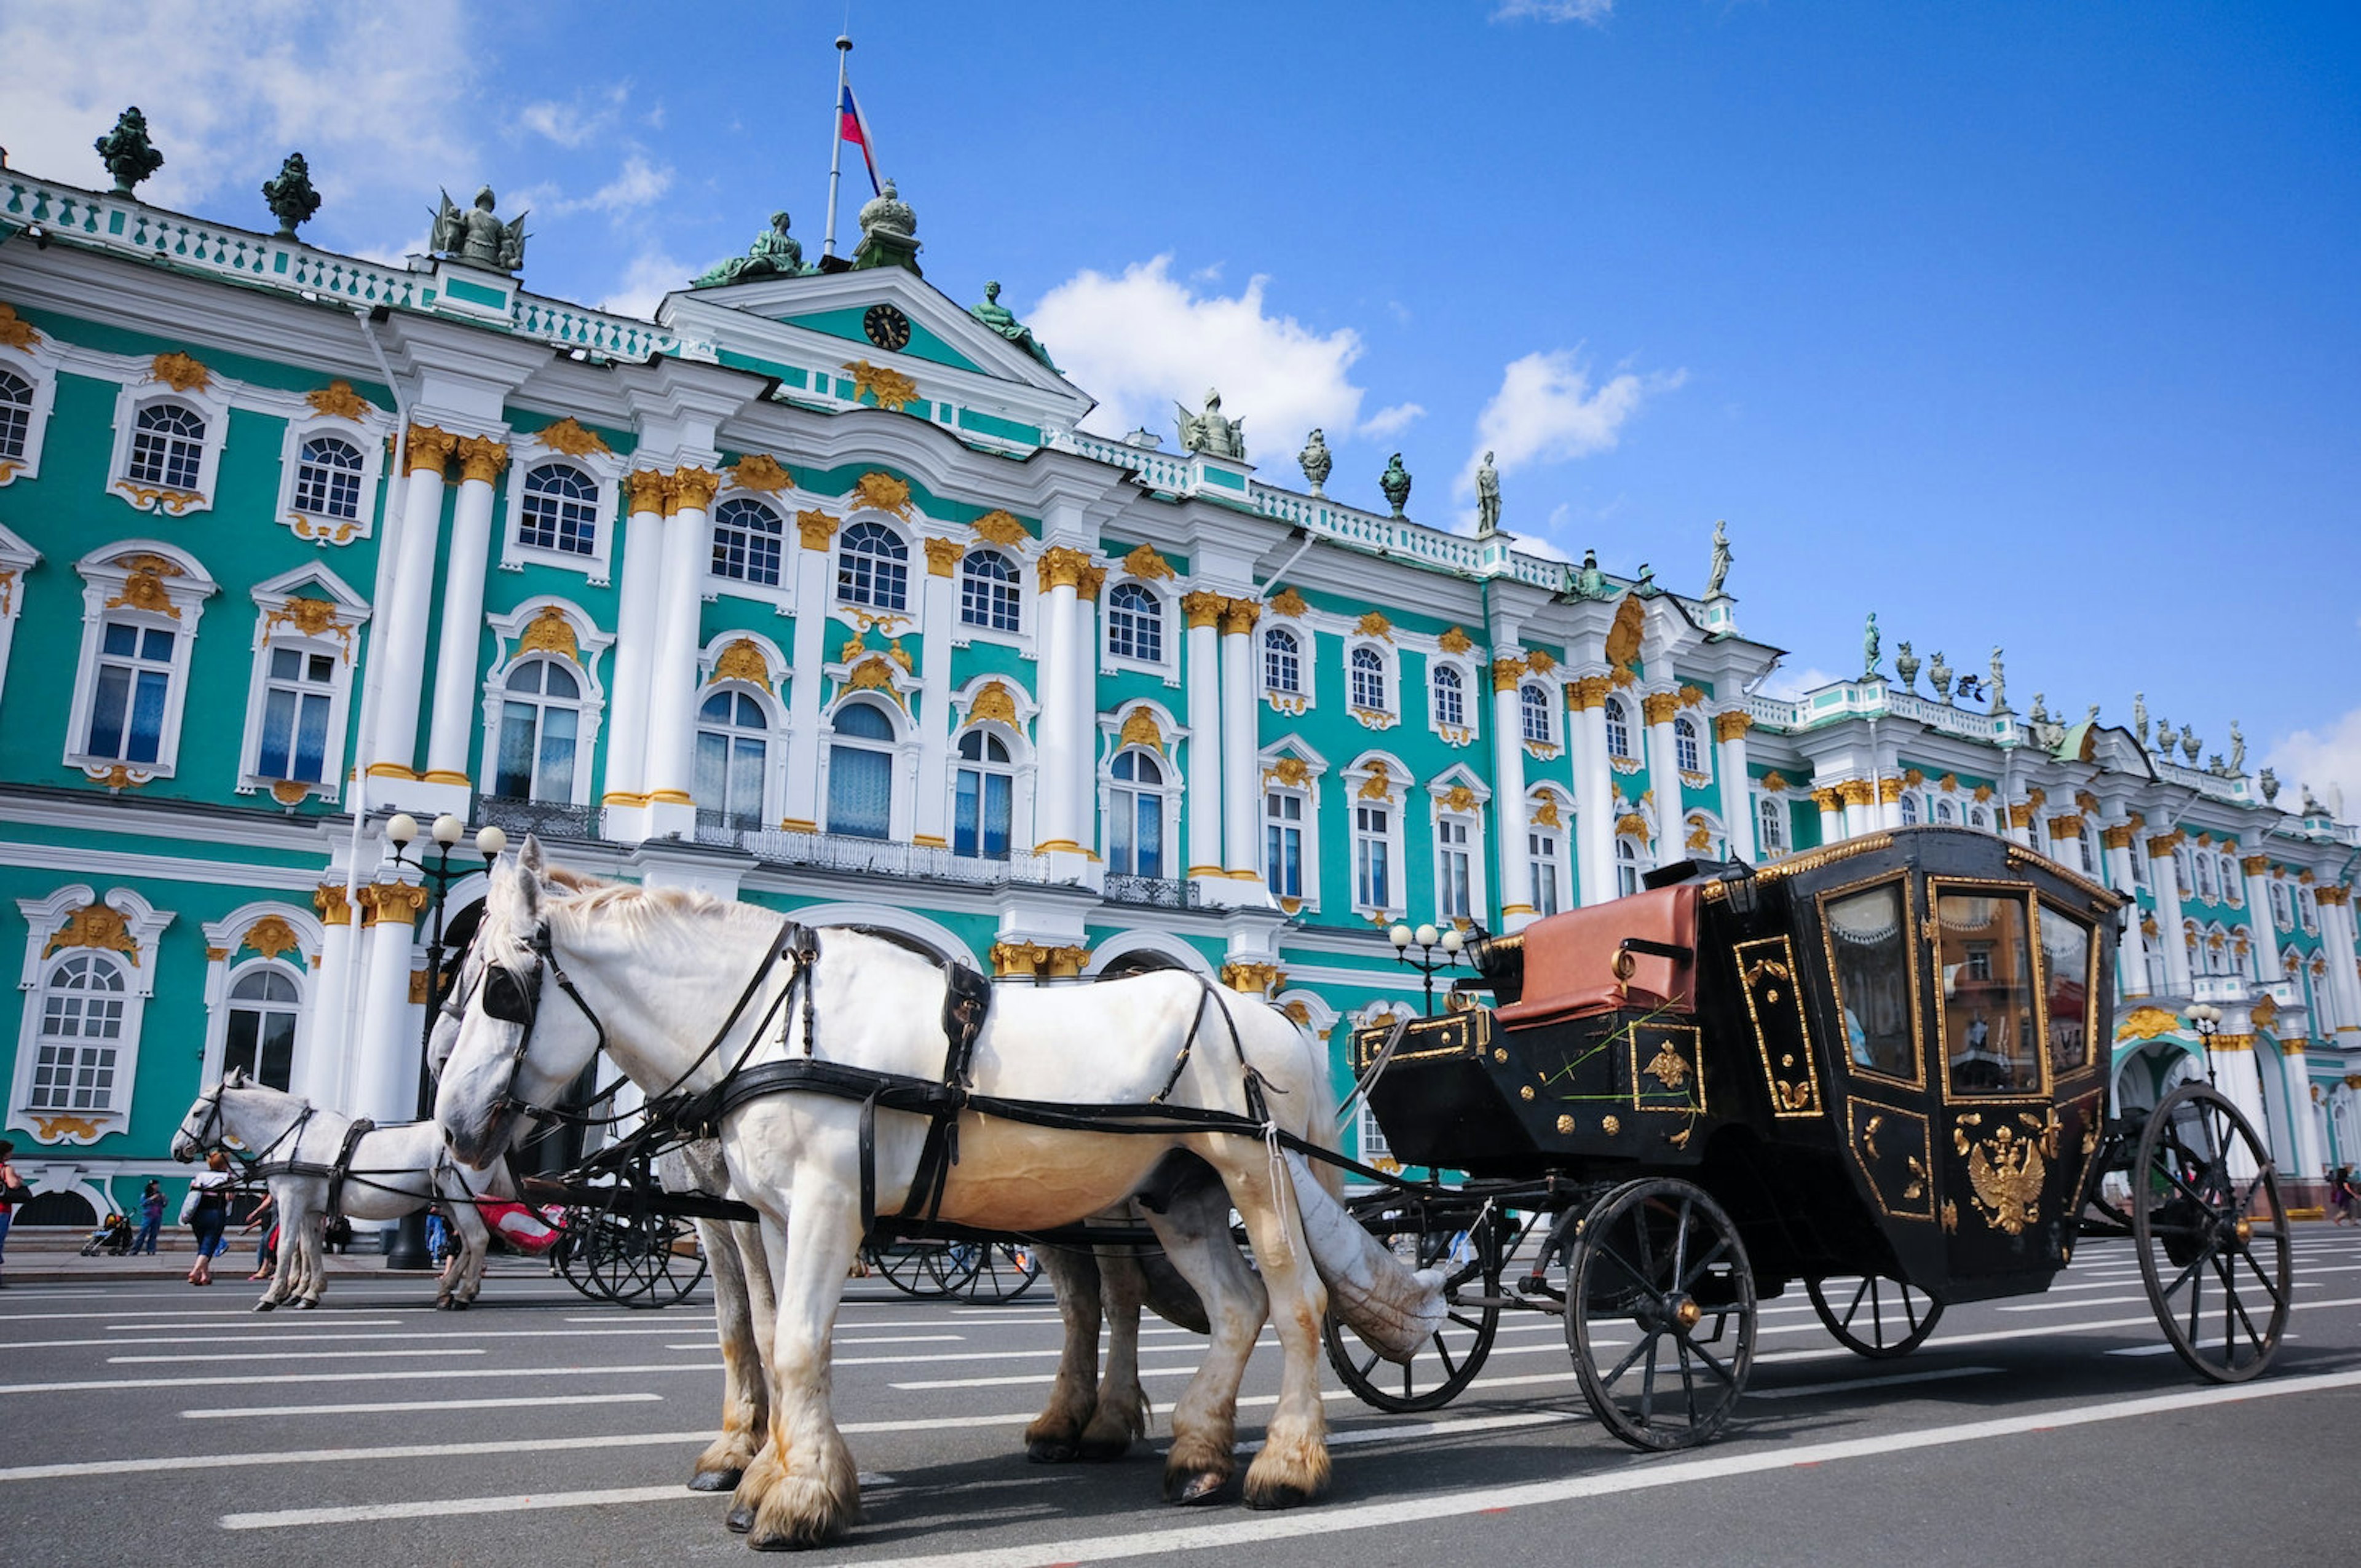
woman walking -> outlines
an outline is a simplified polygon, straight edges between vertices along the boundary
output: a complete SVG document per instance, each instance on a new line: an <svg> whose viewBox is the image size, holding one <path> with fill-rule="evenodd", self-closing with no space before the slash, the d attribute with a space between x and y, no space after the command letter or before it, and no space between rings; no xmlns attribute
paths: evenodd
<svg viewBox="0 0 2361 1568"><path fill-rule="evenodd" d="M192 1228L197 1255L187 1277L192 1286L208 1286L213 1283L211 1269L214 1255L222 1249L224 1234L229 1215L229 1198L233 1180L226 1154L216 1148L207 1156L207 1168L192 1180L181 1212L181 1219Z"/></svg>
<svg viewBox="0 0 2361 1568"><path fill-rule="evenodd" d="M2328 1196L2330 1204L2334 1212L2334 1226L2342 1226L2353 1222L2356 1195L2352 1165L2346 1164L2336 1167L2331 1173Z"/></svg>
<svg viewBox="0 0 2361 1568"><path fill-rule="evenodd" d="M140 1227L131 1249L133 1255L156 1255L161 1219L166 1204L166 1201L159 1182L151 1179L146 1185L140 1203L141 1214Z"/></svg>

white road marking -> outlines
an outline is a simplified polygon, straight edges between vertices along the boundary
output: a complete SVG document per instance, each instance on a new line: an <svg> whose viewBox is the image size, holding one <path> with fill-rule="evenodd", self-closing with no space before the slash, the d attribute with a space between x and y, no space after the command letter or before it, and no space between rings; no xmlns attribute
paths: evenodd
<svg viewBox="0 0 2361 1568"><path fill-rule="evenodd" d="M2147 1300L2146 1296L2128 1295L2124 1296L2063 1300L2044 1300L2028 1303L2000 1306L1998 1310L2017 1313L2079 1310L2095 1307L2130 1304Z"/></svg>
<svg viewBox="0 0 2361 1568"><path fill-rule="evenodd" d="M2001 1368L1987 1366L1966 1366L1862 1377L1770 1388L1747 1387L1742 1400L1797 1398L1853 1390L1943 1381L1999 1373Z"/></svg>
<svg viewBox="0 0 2361 1568"><path fill-rule="evenodd" d="M274 1384L316 1384L320 1375L310 1372L283 1374L256 1373L216 1376L96 1379L0 1385L0 1394L126 1390L148 1388L258 1386ZM537 1368L471 1367L467 1374L472 1380L497 1377L595 1376L722 1371L719 1363L667 1363L601 1366L567 1366ZM452 1375L448 1368L338 1373L339 1383L445 1379Z"/></svg>
<svg viewBox="0 0 2361 1568"><path fill-rule="evenodd" d="M181 1329L216 1332L235 1328L286 1330L291 1327L311 1327L322 1331L333 1329L398 1328L405 1319L357 1320L336 1316L306 1315L299 1310L293 1316L279 1317L247 1313L241 1321L215 1322L194 1320L158 1323L110 1323L105 1326L108 1333L148 1333Z"/></svg>
<svg viewBox="0 0 2361 1568"><path fill-rule="evenodd" d="M375 1522L397 1519L522 1511L631 1503L712 1499L712 1495L690 1491L679 1484L662 1486L458 1499L412 1500L355 1507L299 1509L222 1515L220 1528L240 1531L292 1527Z"/></svg>
<svg viewBox="0 0 2361 1568"><path fill-rule="evenodd" d="M443 1357L488 1354L482 1347L452 1347L438 1349L356 1350L325 1350L314 1353L280 1352L225 1354L210 1353L145 1355L116 1355L106 1358L109 1365L163 1365L198 1363L213 1364L235 1362L288 1362L332 1360Z"/></svg>
<svg viewBox="0 0 2361 1568"><path fill-rule="evenodd" d="M629 1403L661 1402L664 1396L645 1391L629 1393L347 1403L184 1409L181 1414L186 1420L218 1420L332 1414L364 1414L518 1408L539 1409L559 1407Z"/></svg>
<svg viewBox="0 0 2361 1568"><path fill-rule="evenodd" d="M237 1468L258 1464L291 1464L446 1457L514 1453L677 1444L686 1447L708 1443L718 1434L708 1431L618 1434L577 1437L547 1436L516 1440L193 1455L169 1455L132 1462L140 1473ZM126 1472L126 1461L113 1459L100 1462L55 1464L0 1469L0 1482L41 1481L93 1476L119 1480ZM687 1492L684 1485L670 1489Z"/></svg>

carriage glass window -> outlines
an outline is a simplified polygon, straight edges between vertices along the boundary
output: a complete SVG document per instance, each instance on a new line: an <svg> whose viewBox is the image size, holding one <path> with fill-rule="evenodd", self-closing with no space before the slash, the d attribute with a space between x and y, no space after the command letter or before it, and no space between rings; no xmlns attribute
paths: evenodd
<svg viewBox="0 0 2361 1568"><path fill-rule="evenodd" d="M2075 1072L2089 1064L2092 1034L2090 970L2092 938L2089 927L2044 905L2039 913L2044 982L2045 1016L2053 1073Z"/></svg>
<svg viewBox="0 0 2361 1568"><path fill-rule="evenodd" d="M1934 894L1944 1048L1952 1094L2032 1094L2043 1091L2043 1080L2033 1006L2033 984L2025 897L2015 894L1938 889Z"/></svg>
<svg viewBox="0 0 2361 1568"><path fill-rule="evenodd" d="M1827 938L1850 1063L1853 1069L1907 1081L1919 1080L1908 945L1910 938L1904 883L1896 880L1830 899L1826 905Z"/></svg>

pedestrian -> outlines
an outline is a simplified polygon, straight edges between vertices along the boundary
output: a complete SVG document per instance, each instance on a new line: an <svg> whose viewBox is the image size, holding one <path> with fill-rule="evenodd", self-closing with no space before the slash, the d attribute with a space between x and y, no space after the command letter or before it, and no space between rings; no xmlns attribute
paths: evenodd
<svg viewBox="0 0 2361 1568"><path fill-rule="evenodd" d="M2334 1212L2334 1226L2342 1226L2354 1222L2354 1207L2356 1195L2352 1165L2339 1165L2331 1174L2329 1184L2329 1202Z"/></svg>
<svg viewBox="0 0 2361 1568"><path fill-rule="evenodd" d="M207 1155L206 1169L192 1179L180 1216L192 1230L197 1254L187 1278L192 1286L208 1286L213 1283L211 1266L214 1256L223 1248L232 1183L228 1157L218 1148Z"/></svg>
<svg viewBox="0 0 2361 1568"><path fill-rule="evenodd" d="M161 1219L167 1201L159 1180L151 1179L147 1182L141 1201L141 1225L131 1250L133 1255L156 1255Z"/></svg>
<svg viewBox="0 0 2361 1568"><path fill-rule="evenodd" d="M279 1237L279 1225L271 1220L257 1245L257 1270L249 1276L249 1280L259 1280L270 1277L275 1264ZM252 1212L241 1233L252 1232L265 1225L266 1220L274 1205L275 1195L267 1193Z"/></svg>
<svg viewBox="0 0 2361 1568"><path fill-rule="evenodd" d="M31 1193L8 1160L15 1149L12 1142L0 1139L0 1265L5 1265L5 1245L15 1206L29 1200ZM5 1276L0 1274L0 1288L5 1288Z"/></svg>

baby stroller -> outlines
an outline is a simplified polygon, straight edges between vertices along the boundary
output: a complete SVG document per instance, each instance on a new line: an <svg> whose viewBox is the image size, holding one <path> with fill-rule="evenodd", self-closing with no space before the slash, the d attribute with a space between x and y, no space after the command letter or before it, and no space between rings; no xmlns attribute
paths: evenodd
<svg viewBox="0 0 2361 1568"><path fill-rule="evenodd" d="M91 1234L79 1250L82 1256L128 1255L136 1236L136 1230L126 1214L116 1211L108 1214L103 1221L99 1229Z"/></svg>

